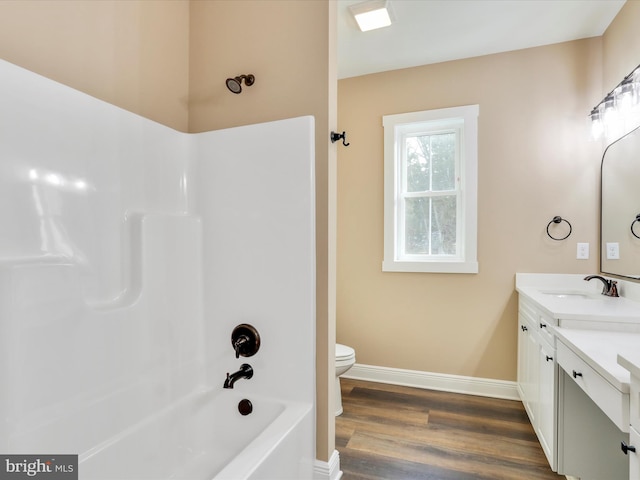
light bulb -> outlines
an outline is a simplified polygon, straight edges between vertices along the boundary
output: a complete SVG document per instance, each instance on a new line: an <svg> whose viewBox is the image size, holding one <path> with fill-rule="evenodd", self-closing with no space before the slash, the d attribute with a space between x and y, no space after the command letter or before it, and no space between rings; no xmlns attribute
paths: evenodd
<svg viewBox="0 0 640 480"><path fill-rule="evenodd" d="M615 108L624 116L626 112L630 111L633 107L635 102L636 94L632 79L631 77L628 78L614 90L615 104Z"/></svg>
<svg viewBox="0 0 640 480"><path fill-rule="evenodd" d="M604 129L602 121L598 107L595 107L591 112L589 116L590 124L591 136L593 140L598 140L603 133Z"/></svg>
<svg viewBox="0 0 640 480"><path fill-rule="evenodd" d="M618 110L616 109L613 95L609 95L601 105L601 117L603 120L606 136L610 140L621 136L623 129L624 123Z"/></svg>

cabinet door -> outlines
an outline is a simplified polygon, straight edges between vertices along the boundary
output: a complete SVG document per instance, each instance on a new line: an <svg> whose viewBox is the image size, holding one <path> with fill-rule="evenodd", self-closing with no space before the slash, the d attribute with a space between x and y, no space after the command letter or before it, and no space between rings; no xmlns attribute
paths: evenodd
<svg viewBox="0 0 640 480"><path fill-rule="evenodd" d="M629 457L624 455L621 450L621 441L629 442L629 434L622 432L596 404L592 401L571 376L561 368L559 372L559 387L562 391L559 407L559 425L558 438L559 444L558 473L579 478L583 480L629 480Z"/></svg>
<svg viewBox="0 0 640 480"><path fill-rule="evenodd" d="M539 348L539 396L537 433L542 447L545 454L553 471L557 471L556 446L556 393L557 371L556 363L554 357L554 350L543 341Z"/></svg>
<svg viewBox="0 0 640 480"><path fill-rule="evenodd" d="M635 428L631 427L630 430L630 439L629 444L637 449L635 452L630 451L628 452L629 458L629 469L630 473L629 478L631 480L640 480L640 460L638 456L640 455L640 434Z"/></svg>
<svg viewBox="0 0 640 480"><path fill-rule="evenodd" d="M517 383L518 391L523 402L525 401L526 391L526 383L528 376L528 365L527 360L528 354L527 350L528 346L528 338L529 334L528 327L525 322L522 313L519 314L518 331L518 346L517 369Z"/></svg>
<svg viewBox="0 0 640 480"><path fill-rule="evenodd" d="M519 316L518 365L518 386L521 399L531 421L535 428L538 412L538 372L539 368L538 359L538 344L534 334L532 323L524 312L521 311Z"/></svg>

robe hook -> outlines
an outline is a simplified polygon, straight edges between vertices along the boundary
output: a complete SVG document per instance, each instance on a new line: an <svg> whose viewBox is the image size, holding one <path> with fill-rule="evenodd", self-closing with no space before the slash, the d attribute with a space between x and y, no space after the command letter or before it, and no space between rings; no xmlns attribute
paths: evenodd
<svg viewBox="0 0 640 480"><path fill-rule="evenodd" d="M340 134L332 131L331 134L331 142L334 143L342 138L342 142L344 146L349 146L350 144L351 143L346 143L346 134L344 131Z"/></svg>

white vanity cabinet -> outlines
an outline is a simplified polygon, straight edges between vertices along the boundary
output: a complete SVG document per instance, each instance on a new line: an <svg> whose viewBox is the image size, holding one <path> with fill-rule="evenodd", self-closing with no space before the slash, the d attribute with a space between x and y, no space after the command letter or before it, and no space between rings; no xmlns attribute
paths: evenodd
<svg viewBox="0 0 640 480"><path fill-rule="evenodd" d="M518 391L551 467L556 473L588 480L640 480L640 283L619 281L620 298L601 296L599 285L586 281L583 275L520 274L516 275L516 289L519 293L518 358ZM630 384L630 373L635 378Z"/></svg>
<svg viewBox="0 0 640 480"><path fill-rule="evenodd" d="M544 313L531 302L521 296L519 301L518 350L518 376L517 383L519 394L545 454L553 471L557 471L557 450L556 446L557 432L557 386L558 370L556 356L555 337L548 327L558 324L555 320Z"/></svg>
<svg viewBox="0 0 640 480"><path fill-rule="evenodd" d="M630 393L630 434L629 445L636 450L628 452L629 458L630 480L640 480L640 377L631 376Z"/></svg>
<svg viewBox="0 0 640 480"><path fill-rule="evenodd" d="M628 450L629 470L629 480L640 480L640 353L637 353L629 355L622 355L618 357L618 363L623 366L631 372L630 385L630 413L629 418L630 422Z"/></svg>

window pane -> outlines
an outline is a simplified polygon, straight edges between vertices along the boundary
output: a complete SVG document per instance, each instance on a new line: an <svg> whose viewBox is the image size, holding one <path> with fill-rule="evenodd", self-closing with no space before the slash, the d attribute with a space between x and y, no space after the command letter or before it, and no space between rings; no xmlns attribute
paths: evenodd
<svg viewBox="0 0 640 480"><path fill-rule="evenodd" d="M448 196L436 197L432 199L432 216L431 251L431 255L456 255L456 198L453 194Z"/></svg>
<svg viewBox="0 0 640 480"><path fill-rule="evenodd" d="M406 192L417 192L455 190L456 133L448 133L424 135L413 137L407 137L405 142L406 156L406 175L407 181Z"/></svg>
<svg viewBox="0 0 640 480"><path fill-rule="evenodd" d="M456 195L451 195L439 197L405 198L405 254L412 255L456 255Z"/></svg>
<svg viewBox="0 0 640 480"><path fill-rule="evenodd" d="M407 198L405 202L405 254L429 254L429 245L430 235L429 222L430 217L429 212L430 202L430 198Z"/></svg>
<svg viewBox="0 0 640 480"><path fill-rule="evenodd" d="M430 190L430 166L429 159L430 155L428 141L426 148L423 139L429 137L407 137L405 146L406 148L407 192L418 192Z"/></svg>
<svg viewBox="0 0 640 480"><path fill-rule="evenodd" d="M431 190L436 191L451 190L455 190L455 171L456 137L456 133L446 133L444 134L431 135L431 156L433 176Z"/></svg>

